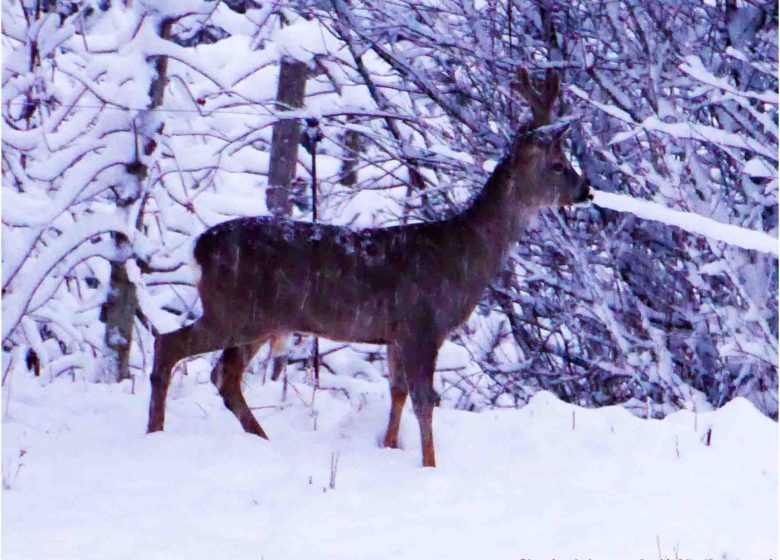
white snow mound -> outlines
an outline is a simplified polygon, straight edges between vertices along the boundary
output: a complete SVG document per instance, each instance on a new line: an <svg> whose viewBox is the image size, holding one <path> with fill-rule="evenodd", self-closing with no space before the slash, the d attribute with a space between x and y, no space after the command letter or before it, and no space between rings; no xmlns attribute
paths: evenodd
<svg viewBox="0 0 780 560"><path fill-rule="evenodd" d="M525 409L474 413L437 408L434 421L438 468L421 469L417 424L408 405L403 419L400 451L379 448L390 398L384 384L322 374L324 387L312 401L312 387L295 382L286 403L280 405L280 383L260 384L258 376L245 376L245 395L272 441L244 434L209 382L201 360L188 363L189 375L176 374L169 394L166 432L145 435L148 382L108 386L61 379L45 383L17 370L5 383L3 399L3 559L267 559L333 559L595 558L771 558L777 549L777 425L741 398L712 413L678 412L661 421L637 419L618 406L591 411L561 402L549 393L539 393ZM331 458L340 453L334 489L329 488Z"/></svg>

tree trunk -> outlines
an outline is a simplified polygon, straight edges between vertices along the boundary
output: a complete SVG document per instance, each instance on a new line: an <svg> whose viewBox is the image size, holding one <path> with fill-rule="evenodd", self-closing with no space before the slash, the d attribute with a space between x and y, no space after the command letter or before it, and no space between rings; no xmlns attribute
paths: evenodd
<svg viewBox="0 0 780 560"><path fill-rule="evenodd" d="M343 135L344 152L343 155L339 182L345 186L355 186L357 182L357 173L356 168L358 161L358 155L361 149L361 133L351 129L347 129ZM353 120L348 118L348 123Z"/></svg>
<svg viewBox="0 0 780 560"><path fill-rule="evenodd" d="M292 207L292 203L289 190L295 175L298 158L298 147L301 129L300 120L296 118L277 121L273 127L266 203L269 210L275 217L289 217ZM289 111L303 107L307 70L306 63L284 57L281 61L276 104L276 111Z"/></svg>
<svg viewBox="0 0 780 560"><path fill-rule="evenodd" d="M104 374L104 381L121 381L130 377L129 370L129 355L132 338L135 311L138 303L135 286L129 278L127 272L125 262L112 261L109 292L104 307L104 318L106 326L104 342L108 352Z"/></svg>
<svg viewBox="0 0 780 560"><path fill-rule="evenodd" d="M295 175L298 159L298 149L301 131L300 119L278 120L273 127L266 204L270 212L277 218L289 217L292 209L292 203L290 195L290 187ZM280 66L276 104L276 111L288 111L303 108L308 65L294 59L283 57ZM273 353L272 380L284 376L288 358L287 348L277 348Z"/></svg>
<svg viewBox="0 0 780 560"><path fill-rule="evenodd" d="M123 250L121 245L128 242L123 236L117 236L117 255L125 256L111 262L111 268L108 295L102 309L101 317L105 323L104 341L106 353L100 373L101 381L108 382L120 382L131 377L129 369L129 357L132 340L133 328L138 302L135 284L129 279L126 262L130 251ZM119 214L127 211L142 195L147 166L141 161L138 134L136 130L136 148L135 161L127 165L128 181L134 183L127 190L128 195L117 201ZM168 56L158 56L153 58L157 75L150 85L150 98L149 109L153 110L162 105L167 78ZM162 124L154 132L142 130L140 134L143 154L149 157L155 148L154 134L162 132ZM160 27L159 34L162 39L168 39L172 32L173 20L163 20Z"/></svg>

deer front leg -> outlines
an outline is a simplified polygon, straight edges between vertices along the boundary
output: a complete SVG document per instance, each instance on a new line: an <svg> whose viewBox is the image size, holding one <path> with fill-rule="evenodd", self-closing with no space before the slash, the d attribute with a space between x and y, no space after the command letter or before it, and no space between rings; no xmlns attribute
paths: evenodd
<svg viewBox="0 0 780 560"><path fill-rule="evenodd" d="M245 431L256 435L265 439L269 439L249 408L241 391L241 382L244 370L263 342L262 339L250 344L227 348L223 353L211 373L211 379L219 391L225 405L236 417Z"/></svg>
<svg viewBox="0 0 780 560"><path fill-rule="evenodd" d="M433 410L438 398L433 388L433 377L438 349L438 345L430 343L423 343L419 338L414 345L406 345L402 350L403 367L410 390L413 408L419 424L421 438L422 458L423 467L435 467L435 456L432 427Z"/></svg>
<svg viewBox="0 0 780 560"><path fill-rule="evenodd" d="M398 448L398 441L401 418L403 410L408 394L408 388L405 374L402 368L399 353L399 348L391 343L388 347L388 368L391 399L391 405L388 425L383 445L388 448Z"/></svg>
<svg viewBox="0 0 780 560"><path fill-rule="evenodd" d="M169 333L161 334L155 337L153 368L150 378L151 386L151 395L147 432L163 431L165 416L165 401L170 383L172 370L178 361L188 356L211 351L224 347L224 338L216 333L220 332L202 316L195 323Z"/></svg>

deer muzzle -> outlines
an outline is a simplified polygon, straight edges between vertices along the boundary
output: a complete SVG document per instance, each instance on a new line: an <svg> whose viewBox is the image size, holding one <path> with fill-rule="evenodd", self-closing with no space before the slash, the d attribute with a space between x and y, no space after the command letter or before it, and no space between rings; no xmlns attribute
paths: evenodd
<svg viewBox="0 0 780 560"><path fill-rule="evenodd" d="M577 194L574 198L573 203L576 204L582 203L586 203L593 200L593 196L591 192L590 193L590 188L587 182L584 179L581 183L580 188Z"/></svg>

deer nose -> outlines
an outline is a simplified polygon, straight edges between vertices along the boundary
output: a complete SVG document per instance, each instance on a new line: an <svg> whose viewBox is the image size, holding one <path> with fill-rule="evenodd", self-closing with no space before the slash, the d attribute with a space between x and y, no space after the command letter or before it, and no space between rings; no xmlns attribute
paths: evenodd
<svg viewBox="0 0 780 560"><path fill-rule="evenodd" d="M590 193L590 188L586 180L583 180L581 183L580 190L575 198L574 203L580 203L587 202L593 200L593 196L591 192Z"/></svg>

